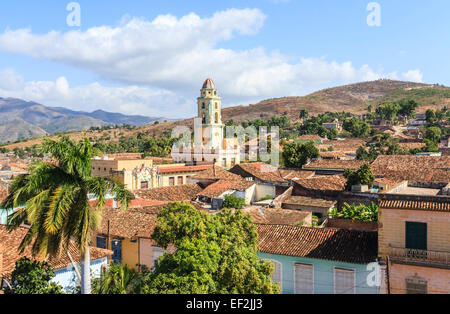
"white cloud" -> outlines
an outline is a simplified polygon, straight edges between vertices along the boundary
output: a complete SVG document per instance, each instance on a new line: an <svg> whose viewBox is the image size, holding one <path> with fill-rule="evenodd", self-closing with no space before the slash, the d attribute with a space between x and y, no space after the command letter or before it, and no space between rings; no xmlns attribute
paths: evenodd
<svg viewBox="0 0 450 314"><path fill-rule="evenodd" d="M410 70L402 74L402 78L407 81L422 83L423 81L423 75L421 71L417 69L415 70Z"/></svg>
<svg viewBox="0 0 450 314"><path fill-rule="evenodd" d="M159 15L152 21L135 18L124 18L117 27L103 26L90 28L85 31L71 31L64 33L53 31L46 34L33 34L30 29L7 30L0 37L0 51L16 54L20 54L71 65L93 72L106 80L117 82L131 86L113 90L126 99L132 94L162 93L165 98L164 108L176 109L181 114L195 114L195 98L204 79L209 76L214 79L223 97L224 104L244 104L271 97L294 95L300 95L329 86L388 77L397 78L396 72L386 73L374 70L368 64L357 68L349 61L341 63L320 58L304 58L296 60L276 52L268 52L262 47L245 50L236 50L220 48L218 44L234 37L256 34L263 26L266 16L258 9L232 9L215 13L212 17L202 18L194 13L178 18L171 15ZM60 79L56 82L31 82L26 84L27 88L36 89L36 95L47 94L47 98L55 100L57 94L62 100L78 96L71 93L76 90L83 96L82 88L92 97L101 97L105 88L92 85L81 87L69 88L66 79ZM419 70L404 72L403 77L422 78ZM179 105L189 103L189 108L181 113ZM12 85L21 83L13 80ZM145 105L151 101L141 101ZM106 102L98 99L99 103Z"/></svg>

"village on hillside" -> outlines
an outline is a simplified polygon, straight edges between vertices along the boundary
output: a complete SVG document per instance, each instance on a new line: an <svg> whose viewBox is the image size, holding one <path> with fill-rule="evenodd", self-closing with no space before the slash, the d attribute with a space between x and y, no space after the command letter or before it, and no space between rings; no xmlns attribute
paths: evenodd
<svg viewBox="0 0 450 314"><path fill-rule="evenodd" d="M79 266L88 263L94 293L221 293L347 294L450 294L450 117L448 108L422 110L414 100L406 99L367 108L363 114L330 113L314 115L300 109L294 121L282 115L240 123L222 120L222 107L218 89L212 79L207 79L202 86L196 107L201 130L189 142L193 147L178 149L174 140L157 138L143 134L111 144L106 138L93 138L78 142L63 137L27 148L3 149L0 155L0 195L2 202L0 213L0 277L4 291L13 292L22 263L34 259L51 267L54 273L46 293L53 291L76 293L86 288L86 272ZM132 282L123 283L123 291L102 282L120 270L134 275ZM225 134L226 126L246 128L254 126L258 134L253 138L247 134L242 142ZM279 146L267 145L275 136L269 129L275 126L279 127ZM92 224L83 238L74 221ZM81 204L88 204L85 218L76 218L74 213L83 213ZM278 165L261 157L264 152L280 161ZM98 224L93 223L96 213L102 213ZM134 148L124 152L126 141ZM260 132L259 127L268 127L269 133ZM136 151L140 140L144 142L141 151ZM252 289L244 285L246 281L252 282ZM197 283L183 286L184 280ZM217 277L218 267L223 275ZM59 237L57 230L65 230Z"/></svg>

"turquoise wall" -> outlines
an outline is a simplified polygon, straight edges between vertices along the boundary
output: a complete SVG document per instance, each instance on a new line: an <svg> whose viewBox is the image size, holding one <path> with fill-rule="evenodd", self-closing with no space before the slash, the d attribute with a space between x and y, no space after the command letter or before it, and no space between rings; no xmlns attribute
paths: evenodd
<svg viewBox="0 0 450 314"><path fill-rule="evenodd" d="M70 293L76 286L76 274L74 268L70 265L65 268L57 270L55 270L55 277L51 281L56 283L62 286L65 292ZM95 260L91 260L90 269L91 274L91 278L96 278L100 277L102 266L105 267L107 266L107 258L106 257L99 259Z"/></svg>
<svg viewBox="0 0 450 314"><path fill-rule="evenodd" d="M282 278L281 291L284 294L294 294L294 263L302 263L313 264L314 274L314 294L334 294L334 267L339 267L351 269L354 269L356 274L355 289L356 294L377 294L379 290L378 287L369 287L367 284L367 276L372 272L367 270L367 264L359 264L345 263L333 261L315 259L298 257L263 253L258 253L259 258L263 259L272 260L280 262L282 266L281 273Z"/></svg>

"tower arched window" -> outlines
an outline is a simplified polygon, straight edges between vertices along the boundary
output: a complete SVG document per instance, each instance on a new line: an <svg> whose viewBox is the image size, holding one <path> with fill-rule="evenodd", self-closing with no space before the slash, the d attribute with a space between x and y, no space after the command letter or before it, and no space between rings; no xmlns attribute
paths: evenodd
<svg viewBox="0 0 450 314"><path fill-rule="evenodd" d="M206 124L206 117L205 113L202 113L202 123L205 124Z"/></svg>
<svg viewBox="0 0 450 314"><path fill-rule="evenodd" d="M205 103L203 101L202 105L202 109L205 109Z"/></svg>
<svg viewBox="0 0 450 314"><path fill-rule="evenodd" d="M215 123L218 124L219 122L219 116L217 112L215 114Z"/></svg>
<svg viewBox="0 0 450 314"><path fill-rule="evenodd" d="M218 109L218 104L219 103L215 102L215 109Z"/></svg>

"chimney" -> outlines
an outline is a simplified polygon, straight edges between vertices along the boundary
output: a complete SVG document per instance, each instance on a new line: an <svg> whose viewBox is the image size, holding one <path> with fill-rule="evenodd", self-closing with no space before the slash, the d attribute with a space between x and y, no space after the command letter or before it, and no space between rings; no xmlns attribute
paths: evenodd
<svg viewBox="0 0 450 314"><path fill-rule="evenodd" d="M213 173L215 179L216 177L216 160L214 157L213 166Z"/></svg>

